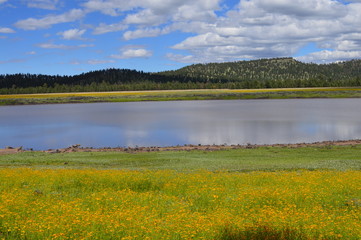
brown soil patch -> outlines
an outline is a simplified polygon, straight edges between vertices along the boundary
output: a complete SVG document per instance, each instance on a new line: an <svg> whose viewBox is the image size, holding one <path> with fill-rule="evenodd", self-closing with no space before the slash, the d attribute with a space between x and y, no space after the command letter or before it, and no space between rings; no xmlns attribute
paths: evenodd
<svg viewBox="0 0 361 240"><path fill-rule="evenodd" d="M0 149L0 155L14 154L19 152L23 152L22 147L17 148L7 147L4 149Z"/></svg>

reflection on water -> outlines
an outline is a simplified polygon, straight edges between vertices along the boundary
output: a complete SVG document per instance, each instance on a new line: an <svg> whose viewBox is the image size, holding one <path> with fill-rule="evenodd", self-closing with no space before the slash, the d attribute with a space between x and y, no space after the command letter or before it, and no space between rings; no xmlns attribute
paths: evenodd
<svg viewBox="0 0 361 240"><path fill-rule="evenodd" d="M263 144L309 142L332 140L361 139L361 99L298 99L296 100L246 100L224 101L193 101L159 102L114 103L76 104L25 106L14 106L0 107L0 130L1 134L0 147L11 146L20 146L37 149L60 148L75 144L90 147L145 146L163 146L193 144Z"/></svg>

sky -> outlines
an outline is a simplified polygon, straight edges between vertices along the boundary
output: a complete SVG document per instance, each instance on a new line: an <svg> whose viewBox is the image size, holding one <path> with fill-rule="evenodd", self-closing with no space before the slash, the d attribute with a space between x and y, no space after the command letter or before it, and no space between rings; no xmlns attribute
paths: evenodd
<svg viewBox="0 0 361 240"><path fill-rule="evenodd" d="M361 58L361 0L198 0L22 0L0 0L0 74L26 73L60 75L74 75L101 69L114 68L134 69L147 72L155 72L178 69L185 66L198 63L223 62L283 57L293 57L302 62L327 63Z"/></svg>

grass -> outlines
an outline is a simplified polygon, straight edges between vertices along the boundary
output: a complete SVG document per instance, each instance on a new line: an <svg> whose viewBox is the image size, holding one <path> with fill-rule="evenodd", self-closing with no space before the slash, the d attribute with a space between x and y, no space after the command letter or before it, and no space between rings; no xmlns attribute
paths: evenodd
<svg viewBox="0 0 361 240"><path fill-rule="evenodd" d="M0 239L358 239L361 234L361 207L346 205L349 199L361 198L361 171L324 171L262 172L240 173L199 171L183 172L169 170L149 171L78 169L47 169L12 168L0 170Z"/></svg>
<svg viewBox="0 0 361 240"><path fill-rule="evenodd" d="M0 239L175 239L268 240L281 239L285 240L324 239L359 239L361 233L361 145L354 146L329 146L321 147L311 146L298 148L268 147L214 151L184 151L132 153L118 152L87 152L57 153L27 152L10 155L0 155Z"/></svg>
<svg viewBox="0 0 361 240"><path fill-rule="evenodd" d="M254 149L237 149L214 151L215 152L197 150L191 151L182 151L140 152L135 153L117 152L89 152L57 153L53 154L40 152L27 152L10 155L0 155L0 166L6 167L17 166L76 168L101 168L105 169L110 168L136 170L160 170L167 169L183 171L201 170L218 171L220 170L245 172L250 171L270 171L285 170L306 169L310 170L321 169L346 170L361 170L361 156L360 158L361 145L355 146L334 146L293 148L271 147L261 147Z"/></svg>
<svg viewBox="0 0 361 240"><path fill-rule="evenodd" d="M296 88L286 89L240 89L236 90L226 89L222 89L188 90L173 90L151 91L96 92L88 93L60 93L38 94L26 94L0 95L0 105L40 104L55 103L80 103L103 102L118 102L141 101L159 101L182 100L214 100L245 99L273 99L296 98L334 98L357 97L361 97L361 88Z"/></svg>
<svg viewBox="0 0 361 240"><path fill-rule="evenodd" d="M265 225L266 226L258 226L248 227L242 230L239 228L234 227L226 226L221 230L217 238L221 240L247 240L251 239L268 240L299 240L308 239L307 235L301 231L296 229L292 229L288 227L285 227L281 229L278 229L274 227Z"/></svg>

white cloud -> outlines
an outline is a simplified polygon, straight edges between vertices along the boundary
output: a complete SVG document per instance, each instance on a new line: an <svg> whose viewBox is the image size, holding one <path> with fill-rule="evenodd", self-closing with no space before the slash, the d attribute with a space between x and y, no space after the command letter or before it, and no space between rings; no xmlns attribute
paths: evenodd
<svg viewBox="0 0 361 240"><path fill-rule="evenodd" d="M124 30L128 28L129 27L125 24L121 22L119 23L109 24L109 25L101 23L99 26L94 29L93 34L99 35L97 34L102 34L110 32L115 32Z"/></svg>
<svg viewBox="0 0 361 240"><path fill-rule="evenodd" d="M70 11L60 15L50 15L40 19L30 18L16 22L15 25L17 27L26 30L33 30L50 28L52 25L62 23L72 22L80 19L84 17L85 16L85 12L83 10L79 9L72 9Z"/></svg>
<svg viewBox="0 0 361 240"><path fill-rule="evenodd" d="M59 0L27 0L27 6L31 8L37 8L51 10L55 10L59 2Z"/></svg>
<svg viewBox="0 0 361 240"><path fill-rule="evenodd" d="M154 54L152 52L143 48L125 48L127 49L122 49L120 54L115 54L110 56L111 58L120 59L138 58L145 58L150 57Z"/></svg>
<svg viewBox="0 0 361 240"><path fill-rule="evenodd" d="M184 63L189 63L196 62L200 63L204 61L203 60L198 58L198 59L196 58L192 55L185 55L169 53L165 55L167 58L173 61Z"/></svg>
<svg viewBox="0 0 361 240"><path fill-rule="evenodd" d="M0 26L0 33L15 33L15 31L13 29L9 28L1 28Z"/></svg>
<svg viewBox="0 0 361 240"><path fill-rule="evenodd" d="M361 4L354 3L346 5L330 0L297 0L293 1L283 0L268 1L264 0L249 0L240 2L238 9L230 11L223 17L219 17L214 24L199 24L199 21L186 23L178 29L185 31L185 26L197 35L188 38L173 46L174 49L189 51L188 55L169 54L167 58L190 63L194 60L203 62L224 61L243 59L254 59L268 57L294 56L304 46L308 43L317 43L318 48L328 46L335 50L330 52L320 52L306 57L325 62L326 58L334 61L358 57L357 51L361 49L359 25L361 21Z"/></svg>
<svg viewBox="0 0 361 240"><path fill-rule="evenodd" d="M336 1L324 0L271 0L273 1L265 0L252 0L255 4L260 10L264 10L265 12L281 14L294 16L302 18L325 18L345 16L346 12L344 5Z"/></svg>
<svg viewBox="0 0 361 240"><path fill-rule="evenodd" d="M341 61L345 61L355 59L360 59L361 57L361 50L357 51L341 51L335 50L337 51L322 50L324 51L314 52L301 57L296 58L300 61L308 62L321 63L327 63Z"/></svg>
<svg viewBox="0 0 361 240"><path fill-rule="evenodd" d="M137 6L136 1L113 0L112 0L90 0L86 2L82 5L89 11L99 11L103 13L104 14L112 16L116 16L122 12L123 11L131 10L133 8Z"/></svg>
<svg viewBox="0 0 361 240"><path fill-rule="evenodd" d="M130 14L124 19L125 24L133 24L149 26L154 26L159 25L166 21L167 19L165 15L159 15L155 13L150 9L145 9L134 14Z"/></svg>
<svg viewBox="0 0 361 240"><path fill-rule="evenodd" d="M192 37L190 37L178 44L173 47L175 49L181 49L185 50L190 49L194 49L204 47L208 47L220 45L225 45L229 44L233 42L232 39L223 37L215 33L209 32L208 33L202 34Z"/></svg>
<svg viewBox="0 0 361 240"><path fill-rule="evenodd" d="M219 4L220 0L202 0L198 1L188 0L169 0L165 1L157 0L134 0L125 2L121 0L90 0L83 4L87 11L99 11L104 14L112 16L118 16L124 14L124 19L122 23L125 25L135 25L139 28L148 27L155 27L164 24L186 21L195 21L195 20L208 22L216 20L216 16L215 11L220 9ZM95 29L95 33L103 32ZM117 28L111 31L117 31Z"/></svg>
<svg viewBox="0 0 361 240"><path fill-rule="evenodd" d="M28 55L36 55L36 52L34 51L30 51L25 53Z"/></svg>
<svg viewBox="0 0 361 240"><path fill-rule="evenodd" d="M178 8L173 17L174 22L175 21L185 21L189 20L196 21L213 21L216 19L216 15L213 11L218 9L218 6L216 5L209 9L207 8L203 8L203 6L195 5L183 5Z"/></svg>
<svg viewBox="0 0 361 240"><path fill-rule="evenodd" d="M278 57L295 55L300 49L308 43L313 42L320 46L328 45L339 51L354 51L360 49L360 42L356 39L350 39L351 35L360 31L358 26L361 21L361 4L357 3L361 1L350 1L348 5L332 0L276 0L272 1L264 0L243 0L239 2L238 6L221 17L216 15L216 11L221 9L219 0L201 0L197 1L189 0L134 0L125 2L120 0L88 0L83 6L89 11L97 11L112 16L124 16L122 21L114 24L102 24L95 28L93 34L102 34L107 32L122 31L132 25L134 29L123 32L123 40L129 40L148 37L155 37L178 30L196 34L174 45L174 49L189 51L187 55L169 54L168 58L184 62L200 61L205 62L234 60L248 58ZM145 54L144 50L126 49L119 55L113 55L113 57L124 58Z"/></svg>
<svg viewBox="0 0 361 240"><path fill-rule="evenodd" d="M85 30L74 29L70 29L68 30L63 32L59 32L58 35L61 35L63 39L68 40L83 40L82 35L87 31Z"/></svg>
<svg viewBox="0 0 361 240"><path fill-rule="evenodd" d="M126 40L149 37L155 37L160 35L169 33L170 32L170 28L161 29L159 28L147 28L145 29L140 29L133 31L128 31L123 34L123 38Z"/></svg>
<svg viewBox="0 0 361 240"><path fill-rule="evenodd" d="M85 28L93 27L92 34L98 35L118 31L125 41L143 38L155 37L177 31L184 33L189 33L188 37L173 43L173 53L166 56L171 60L190 63L201 62L228 61L243 59L254 59L268 57L279 57L300 55L301 49L311 43L317 47L314 53L304 56L304 61L334 61L355 58L361 50L361 34L359 25L361 21L361 0L346 1L334 0L240 0L235 7L226 12L229 8L220 5L227 3L223 0L112 0L83 0L81 4L82 9L73 9L61 14L46 15L39 18L30 18L18 21L13 25L19 28L27 30L47 29L56 24L72 22L85 19L80 27L74 26L68 27L66 31L57 30L59 36L66 40L84 40ZM110 57L119 59L149 57L154 53L143 46L121 48L121 52ZM63 1L55 0L22 0L29 7L36 7L50 10L57 8ZM72 46L47 42L36 46L51 49L75 49L94 45L76 45ZM105 14L103 23L98 22L91 26L87 21L93 16L98 17L98 13ZM2 27L0 33L14 33L14 29ZM0 0L0 4L7 1ZM99 60L93 60L95 64ZM181 37L185 35L176 35Z"/></svg>
<svg viewBox="0 0 361 240"><path fill-rule="evenodd" d="M82 48L93 47L95 46L92 44L87 44L73 45L55 44L49 42L47 43L42 43L35 45L41 48L48 49L56 49L69 50Z"/></svg>

